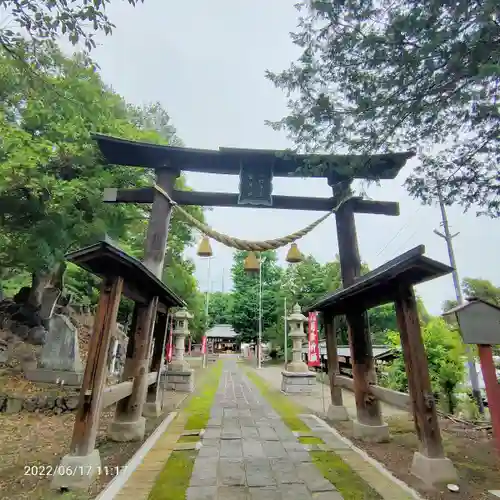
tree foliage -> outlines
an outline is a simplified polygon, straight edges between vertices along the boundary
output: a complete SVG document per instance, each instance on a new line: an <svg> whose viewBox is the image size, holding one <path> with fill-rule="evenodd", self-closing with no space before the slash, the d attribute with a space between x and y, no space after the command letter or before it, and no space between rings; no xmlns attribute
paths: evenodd
<svg viewBox="0 0 500 500"><path fill-rule="evenodd" d="M452 414L456 403L454 397L455 390L459 384L463 382L465 373L464 354L464 348L457 330L452 329L440 318L433 318L427 325L423 325L422 335L428 362L432 388L434 392L444 396L447 406L447 410ZM389 386L395 390L408 392L408 383L402 351L389 368L388 379ZM399 349L401 348L399 333L393 331L388 337L393 346Z"/></svg>
<svg viewBox="0 0 500 500"><path fill-rule="evenodd" d="M0 43L4 49L18 57L17 48L28 43L33 55L37 55L39 50L44 44L57 41L59 37L63 36L73 44L82 43L88 52L96 46L94 37L96 32L102 32L108 36L115 27L106 14L106 6L110 4L112 0L81 0L77 2L64 0L0 0L0 6L10 17L8 24L4 24L0 31ZM133 7L144 0L126 0Z"/></svg>
<svg viewBox="0 0 500 500"><path fill-rule="evenodd" d="M288 69L279 73L268 72L269 80L288 93L290 115L273 126L287 130L299 148L312 151L343 151L371 153L397 148L419 149L421 161L406 183L410 193L427 202L433 200L440 188L447 203L460 202L466 207L477 202L487 214L497 216L500 212L500 184L498 180L498 164L500 157L500 117L498 104L500 68L500 20L497 1L442 2L438 0L355 0L348 2L337 0L304 0L299 7L301 11L297 33L292 33L292 40L301 50L301 55Z"/></svg>
<svg viewBox="0 0 500 500"><path fill-rule="evenodd" d="M9 284L14 280L23 285L29 275L42 291L48 280L52 279L67 252L92 242L106 234L114 240L128 253L142 259L149 210L147 206L104 204L101 199L104 187L134 187L146 185L151 179L151 172L142 169L105 165L90 134L95 132L168 145L170 136L178 141L175 130L169 122L168 114L158 103L140 108L130 106L103 83L93 65L81 54L67 59L53 46L38 54L38 70L49 84L31 80L15 60L0 53L0 224L0 278L8 292L15 291ZM194 274L194 264L183 256L185 248L194 242L192 228L174 214L171 223L163 278L175 292L185 299L195 314L194 331L201 334L204 317L203 308ZM68 266L65 281L67 288L81 304L95 303L97 281L74 266ZM190 214L204 221L201 207L189 207ZM177 182L177 189L189 189L182 175ZM34 306L41 299L37 294Z"/></svg>
<svg viewBox="0 0 500 500"><path fill-rule="evenodd" d="M285 317L289 315L294 304L306 307L316 302L324 296L342 286L339 260L321 264L310 254L302 262L288 266L284 269L278 268L273 256L269 262L270 269L263 265L263 338L277 346L284 346L284 329ZM234 293L220 296L224 302L220 305L211 299L210 314L211 318L231 318L230 322L245 342L255 340L258 330L258 276L248 275L243 269L243 262L246 252L235 253L233 271ZM396 319L394 307L389 304L372 309L369 313L370 329L375 343L384 344L386 340L386 332L396 329ZM348 344L347 323L341 318L340 327L339 343ZM362 265L363 274L369 271L368 266ZM225 313L230 307L231 312L230 316ZM320 338L324 332L320 330ZM224 310L222 304L226 304Z"/></svg>
<svg viewBox="0 0 500 500"><path fill-rule="evenodd" d="M210 294L209 301L209 325L210 327L217 324L231 324L233 309L233 303L234 301L232 293L215 292Z"/></svg>
<svg viewBox="0 0 500 500"><path fill-rule="evenodd" d="M491 281L479 278L469 278L467 277L462 280L461 286L465 298L472 297L478 298L495 305L500 306L500 287L497 287L491 283ZM458 301L453 299L451 300L446 300L442 305L443 313L458 305Z"/></svg>
<svg viewBox="0 0 500 500"><path fill-rule="evenodd" d="M259 273L249 274L244 270L244 260L249 252L243 251L236 251L234 258L234 263L232 269L233 291L232 319L231 324L242 342L252 342L257 340L259 326ZM278 265L275 252L271 251L261 252L262 264L262 324L263 340L266 340L268 329L277 323L278 306L277 299L282 271Z"/></svg>

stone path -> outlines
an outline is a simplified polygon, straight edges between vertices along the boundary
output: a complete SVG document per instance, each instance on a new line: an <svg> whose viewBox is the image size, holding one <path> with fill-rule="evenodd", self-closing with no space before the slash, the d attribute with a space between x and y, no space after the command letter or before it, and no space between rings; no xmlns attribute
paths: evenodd
<svg viewBox="0 0 500 500"><path fill-rule="evenodd" d="M309 453L260 394L254 385L243 375L234 358L224 360L224 370L211 412L211 416L193 470L190 485L187 491L187 500L312 500L342 500L342 496L331 483L327 481L312 462Z"/></svg>

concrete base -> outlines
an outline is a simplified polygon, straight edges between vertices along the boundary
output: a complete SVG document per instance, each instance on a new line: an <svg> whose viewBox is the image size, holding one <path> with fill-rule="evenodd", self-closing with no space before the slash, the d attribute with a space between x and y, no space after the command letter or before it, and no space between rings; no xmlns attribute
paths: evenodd
<svg viewBox="0 0 500 500"><path fill-rule="evenodd" d="M327 419L331 421L347 421L349 420L349 416L347 410L344 406L338 406L331 404L330 405L327 412Z"/></svg>
<svg viewBox="0 0 500 500"><path fill-rule="evenodd" d="M500 499L500 490L489 490L487 500L496 500Z"/></svg>
<svg viewBox="0 0 500 500"><path fill-rule="evenodd" d="M55 468L51 484L51 488L58 490L63 489L73 490L76 489L87 490L98 476L101 470L101 462L99 452L96 448L89 455L83 456L77 456L67 455L63 457L59 466Z"/></svg>
<svg viewBox="0 0 500 500"><path fill-rule="evenodd" d="M281 389L284 393L291 394L295 394L299 393L304 394L309 394L311 393L316 382L316 377L314 373L310 372L305 372L299 373L295 372L283 371L282 374L282 380Z"/></svg>
<svg viewBox="0 0 500 500"><path fill-rule="evenodd" d="M29 381L48 383L55 383L64 381L64 385L80 387L83 379L83 372L74 372L59 370L55 370L40 368L25 371L25 376Z"/></svg>
<svg viewBox="0 0 500 500"><path fill-rule="evenodd" d="M181 371L173 370L167 372L167 390L170 390L180 392L186 392L190 393L194 391L194 371L191 369Z"/></svg>
<svg viewBox="0 0 500 500"><path fill-rule="evenodd" d="M419 452L415 452L414 455L411 468L411 473L428 485L433 486L437 484L448 483L452 483L458 481L458 474L451 460L447 458L430 458Z"/></svg>
<svg viewBox="0 0 500 500"><path fill-rule="evenodd" d="M130 422L124 421L113 421L108 428L108 433L111 440L118 442L140 441L144 439L146 419L144 417L140 417L137 421Z"/></svg>
<svg viewBox="0 0 500 500"><path fill-rule="evenodd" d="M357 420L353 420L353 436L358 439L365 441L378 443L387 442L390 440L390 436L388 424L384 423L384 424L375 426L363 424Z"/></svg>
<svg viewBox="0 0 500 500"><path fill-rule="evenodd" d="M154 401L156 402L146 402L144 403L142 415L145 417L150 418L155 418L159 417L162 413L161 403L158 401Z"/></svg>

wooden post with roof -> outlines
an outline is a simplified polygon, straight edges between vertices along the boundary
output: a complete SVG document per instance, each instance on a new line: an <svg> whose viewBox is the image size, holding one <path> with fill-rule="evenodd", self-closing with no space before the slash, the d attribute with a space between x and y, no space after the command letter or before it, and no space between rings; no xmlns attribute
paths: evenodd
<svg viewBox="0 0 500 500"><path fill-rule="evenodd" d="M56 468L51 487L58 489L86 489L102 471L99 453L95 447L100 415L103 409L115 403L126 400L131 409L131 418L123 432L130 431L130 427L137 427L146 395L147 387L157 381L157 372L148 372L149 333L156 320L157 312L166 315L171 308L183 306L186 304L141 263L107 241L103 241L67 255L66 259L102 279L100 295L77 409L69 453L63 457L60 466ZM136 344L141 346L134 369L128 372L131 379L106 388L106 383L109 347L111 336L116 327L116 320L120 299L122 294L135 302L137 308L140 312L137 317L134 335Z"/></svg>
<svg viewBox="0 0 500 500"><path fill-rule="evenodd" d="M427 359L421 332L413 286L450 273L453 268L424 256L425 248L421 245L401 255L357 279L350 286L344 287L330 294L308 307L305 311L319 311L329 318L345 315L348 321L358 322L372 308L388 303L395 303L397 319L408 382L415 427L419 443L419 450L415 452L411 469L412 473L427 484L434 484L457 479L456 471L450 460L445 457L439 426L436 405L431 387ZM361 350L354 340L351 329L350 334L354 384L357 412L357 420L352 423L355 437L367 436L368 429L372 434L372 440L381 441L387 439L387 433L383 426L377 427L372 424L377 411L374 406L378 404L369 386L376 383L373 377L360 390L359 373L373 373L373 358L368 359L368 349ZM364 365L359 368L361 354Z"/></svg>

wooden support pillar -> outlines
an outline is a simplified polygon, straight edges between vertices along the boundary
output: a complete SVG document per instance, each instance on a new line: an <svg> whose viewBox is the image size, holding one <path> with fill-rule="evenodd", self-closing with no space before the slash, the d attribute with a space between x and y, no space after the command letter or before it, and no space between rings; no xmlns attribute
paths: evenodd
<svg viewBox="0 0 500 500"><path fill-rule="evenodd" d="M395 302L397 319L407 376L412 408L416 431L419 442L419 451L415 454L412 467L412 473L424 481L431 484L447 481L456 480L456 472L451 462L445 458L434 397L431 386L426 353L422 338L415 295L411 286L402 286L399 291L397 300Z"/></svg>
<svg viewBox="0 0 500 500"><path fill-rule="evenodd" d="M376 383L376 378L373 360L373 353L367 312L362 310L353 311L346 315L349 333L349 340L353 369L353 382L357 413L357 422L354 422L353 427L356 437L379 441L386 441L389 437L387 425L382 420L380 404L378 400L370 391L370 385ZM359 254L354 216L352 206L347 202L336 212L336 223L342 279L344 289L351 285L361 273L361 260Z"/></svg>
<svg viewBox="0 0 500 500"><path fill-rule="evenodd" d="M500 384L498 383L491 345L477 345L481 366L488 402L488 407L490 414L495 442L496 449L500 454Z"/></svg>
<svg viewBox="0 0 500 500"><path fill-rule="evenodd" d="M150 342L156 316L158 301L158 297L154 297L147 306L138 306L137 311L136 327L133 334L134 354L127 375L133 378L133 385L132 394L118 405L114 419L109 428L110 438L116 441L127 441L142 440L145 433L145 421L142 412L146 396L147 388Z"/></svg>
<svg viewBox="0 0 500 500"><path fill-rule="evenodd" d="M149 269L159 278L161 279L168 238L169 227L172 207L167 199L159 193L155 193L152 209L147 231L143 263ZM162 188L170 195L173 191L175 181L179 174L177 171L162 170L157 173L157 184Z"/></svg>
<svg viewBox="0 0 500 500"><path fill-rule="evenodd" d="M326 311L323 316L327 354L327 365L331 398L331 402L328 409L327 418L333 421L344 421L349 419L347 411L343 404L342 389L336 383L336 376L340 374L339 369L337 347L337 329L338 317L333 316Z"/></svg>
<svg viewBox="0 0 500 500"><path fill-rule="evenodd" d="M156 298L147 308L136 305L134 312L135 321L127 350L127 355L124 372L123 381L134 377L134 382L132 394L117 404L114 422L110 426L109 431L111 438L118 441L142 440L145 432L145 421L141 414L144 406L147 392L147 377L149 365L149 355L155 321L158 299ZM161 279L162 275L168 236L172 207L166 198L159 193L155 193L146 238L143 263L155 276ZM156 182L168 193L172 193L179 172L174 170L162 170L157 172ZM155 406L161 402L157 400ZM158 399L161 394L157 393Z"/></svg>
<svg viewBox="0 0 500 500"><path fill-rule="evenodd" d="M147 417L156 417L160 415L162 410L162 402L163 394L159 383L163 366L163 362L165 355L166 344L168 333L167 314L159 314L154 329L153 336L154 348L152 358L151 371L158 373L156 382L148 387L146 401L143 411L143 415Z"/></svg>
<svg viewBox="0 0 500 500"><path fill-rule="evenodd" d="M70 448L70 453L63 458L59 469L67 472L55 475L52 482L52 488L87 488L98 473L100 466L99 452L95 449L95 445L101 410L102 396L107 374L107 363L110 340L113 332L116 327L116 319L124 281L121 277L103 279L100 296L89 346L89 351L82 384ZM71 474L66 470L71 468Z"/></svg>

